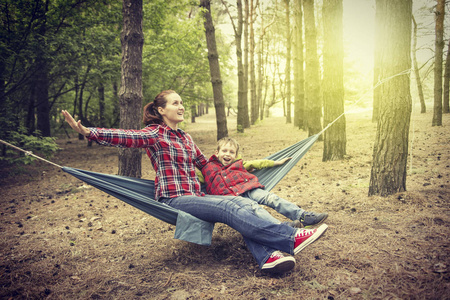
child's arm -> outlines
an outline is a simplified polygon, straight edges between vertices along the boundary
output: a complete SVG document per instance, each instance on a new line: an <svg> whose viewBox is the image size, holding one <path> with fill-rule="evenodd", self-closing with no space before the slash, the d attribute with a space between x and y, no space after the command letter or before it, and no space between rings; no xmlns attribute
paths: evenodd
<svg viewBox="0 0 450 300"><path fill-rule="evenodd" d="M261 169L266 168L278 166L283 164L287 161L293 158L289 157L283 159L279 161L267 160L262 160L244 161L243 164L244 168L250 172Z"/></svg>
<svg viewBox="0 0 450 300"><path fill-rule="evenodd" d="M277 166L282 165L288 161L288 160L292 159L292 157L288 157L286 158L285 158L279 161L274 161L274 166Z"/></svg>

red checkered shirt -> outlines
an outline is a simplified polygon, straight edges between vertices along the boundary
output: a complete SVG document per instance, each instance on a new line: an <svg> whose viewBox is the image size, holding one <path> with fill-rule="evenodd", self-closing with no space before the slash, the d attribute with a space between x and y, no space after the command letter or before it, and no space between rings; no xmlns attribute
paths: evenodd
<svg viewBox="0 0 450 300"><path fill-rule="evenodd" d="M218 159L216 155L212 155L208 162L201 170L204 177L207 193L214 195L232 195L237 196L243 193L256 188L264 188L264 186L259 182L257 177L247 171L243 164L244 164L243 160L239 159L228 165L224 166Z"/></svg>
<svg viewBox="0 0 450 300"><path fill-rule="evenodd" d="M146 151L156 172L155 185L155 197L157 201L160 198L171 198L186 195L192 195L203 196L199 182L195 172L195 167L201 170L206 163L206 159L200 150L193 141L191 136L180 129L173 130L165 124L163 125L152 124L140 130L107 129L103 128L89 128L91 132L88 139L103 145L131 148L145 148Z"/></svg>

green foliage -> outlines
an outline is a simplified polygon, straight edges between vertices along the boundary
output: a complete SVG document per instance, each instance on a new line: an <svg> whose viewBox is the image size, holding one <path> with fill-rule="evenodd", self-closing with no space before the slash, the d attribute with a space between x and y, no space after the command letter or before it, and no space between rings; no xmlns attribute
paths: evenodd
<svg viewBox="0 0 450 300"><path fill-rule="evenodd" d="M55 143L55 139L51 137L44 137L40 136L38 132L36 136L24 134L23 132L24 128L20 132L14 131L9 133L8 142L26 151L32 152L35 155L47 158L51 157L51 155L59 149L58 145ZM28 154L21 152L5 145L2 145L4 148L0 156L0 161L4 161L11 164L14 163L25 164L29 164L33 162L36 158Z"/></svg>
<svg viewBox="0 0 450 300"><path fill-rule="evenodd" d="M121 67L121 58L122 2L109 0L52 0L48 1L0 0L0 126L6 132L14 131L21 127L27 128L20 134L32 134L39 123L39 117L37 92L48 89L49 115L52 136L64 134L60 110L66 109L81 118L85 125L100 126L101 119L105 127L117 126L119 118L119 103L117 93L120 89ZM183 98L186 107L202 102L212 101L212 92L202 15L199 11L198 0L154 0L144 2L143 28L145 41L143 51L143 86L144 104L152 100L154 96L164 89L175 89ZM227 74L230 46L220 39L220 33L216 33L219 49L222 73ZM35 73L44 69L49 82L42 87ZM104 102L100 102L99 89L104 90ZM6 139L5 133L0 133L0 138Z"/></svg>
<svg viewBox="0 0 450 300"><path fill-rule="evenodd" d="M147 104L151 99L162 90L169 89L175 90L182 96L186 106L203 101L207 98L208 92L211 93L206 46L202 15L197 12L198 8L192 5L192 1L153 1L144 5L144 31L145 43L143 53L144 100Z"/></svg>

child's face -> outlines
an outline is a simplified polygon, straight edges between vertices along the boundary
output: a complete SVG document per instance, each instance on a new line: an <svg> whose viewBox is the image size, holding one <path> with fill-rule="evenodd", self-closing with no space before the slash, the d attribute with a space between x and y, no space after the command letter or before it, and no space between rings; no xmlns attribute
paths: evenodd
<svg viewBox="0 0 450 300"><path fill-rule="evenodd" d="M233 146L229 143L228 143L224 145L218 150L216 150L216 153L215 153L221 163L226 166L227 165L231 163L236 159L237 151L236 147Z"/></svg>

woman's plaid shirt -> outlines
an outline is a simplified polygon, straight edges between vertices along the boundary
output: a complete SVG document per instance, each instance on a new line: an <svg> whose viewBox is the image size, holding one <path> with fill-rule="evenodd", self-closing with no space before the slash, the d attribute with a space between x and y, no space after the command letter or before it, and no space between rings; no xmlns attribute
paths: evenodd
<svg viewBox="0 0 450 300"><path fill-rule="evenodd" d="M131 148L145 148L146 151L156 172L155 185L155 199L164 198L171 198L186 195L192 195L203 196L200 185L195 172L195 167L201 170L207 161L205 157L193 141L191 136L180 129L174 131L166 125L152 124L140 130L107 129L103 128L89 128L91 132L88 138L102 145Z"/></svg>

